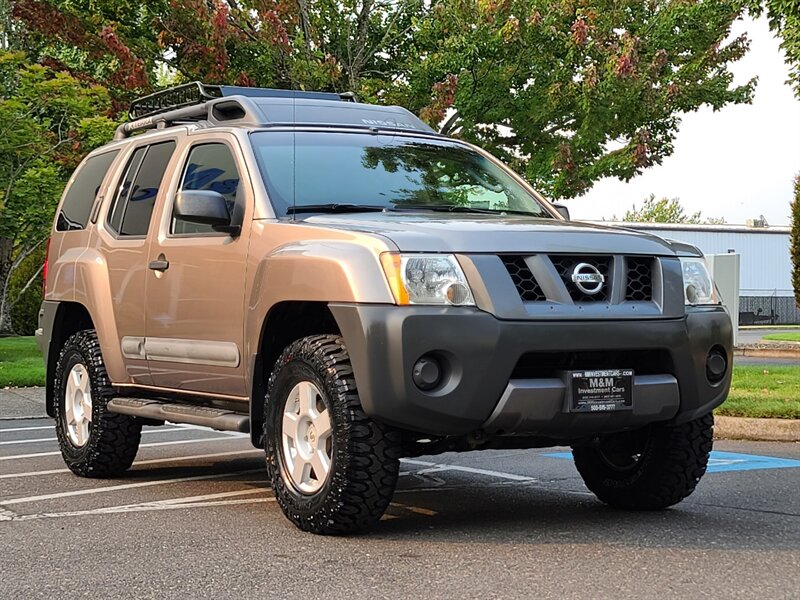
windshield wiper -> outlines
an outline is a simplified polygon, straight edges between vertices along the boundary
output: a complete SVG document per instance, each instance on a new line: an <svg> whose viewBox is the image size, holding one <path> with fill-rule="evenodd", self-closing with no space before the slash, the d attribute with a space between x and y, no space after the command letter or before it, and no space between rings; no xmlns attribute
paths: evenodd
<svg viewBox="0 0 800 600"><path fill-rule="evenodd" d="M287 207L287 214L309 213L322 212L320 213L375 212L382 212L388 210L392 210L384 206L376 205L365 205L342 203L329 203L325 204L315 204L292 206Z"/></svg>
<svg viewBox="0 0 800 600"><path fill-rule="evenodd" d="M510 214L549 218L548 214L540 214L526 211L507 209L499 209L495 210L461 205L437 204L425 204L423 205L401 205L394 208L399 209L418 209L445 212L473 213L498 215L501 214Z"/></svg>

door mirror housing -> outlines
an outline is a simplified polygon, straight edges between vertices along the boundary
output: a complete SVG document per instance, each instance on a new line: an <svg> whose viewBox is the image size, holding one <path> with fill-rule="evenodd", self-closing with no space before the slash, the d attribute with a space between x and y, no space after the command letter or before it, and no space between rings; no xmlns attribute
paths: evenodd
<svg viewBox="0 0 800 600"><path fill-rule="evenodd" d="M568 209L565 205L557 203L553 203L553 206L560 215L566 220L570 221L570 214Z"/></svg>
<svg viewBox="0 0 800 600"><path fill-rule="evenodd" d="M239 224L233 224L227 202L220 193L210 190L180 190L176 196L174 210L175 217L187 222L209 225L215 231L226 233L236 237L242 228Z"/></svg>

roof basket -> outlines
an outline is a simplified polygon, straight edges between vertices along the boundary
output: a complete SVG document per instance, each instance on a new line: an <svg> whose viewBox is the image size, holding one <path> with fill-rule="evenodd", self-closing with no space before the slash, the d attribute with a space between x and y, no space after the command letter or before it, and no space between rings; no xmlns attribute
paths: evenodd
<svg viewBox="0 0 800 600"><path fill-rule="evenodd" d="M190 106L201 104L211 100L226 96L239 95L250 97L289 97L335 101L357 102L356 95L352 92L341 93L315 92L249 87L210 85L196 81L156 92L152 94L137 99L132 102L129 111L129 116L131 120L139 119Z"/></svg>
<svg viewBox="0 0 800 600"><path fill-rule="evenodd" d="M220 86L207 85L197 81L162 90L135 100L130 104L129 117L133 120L151 116L171 110L204 103L204 102L223 96Z"/></svg>
<svg viewBox="0 0 800 600"><path fill-rule="evenodd" d="M168 127L180 123L204 121L235 120L249 119L255 122L259 117L255 108L246 98L288 98L342 102L358 102L355 94L351 92L342 93L316 92L249 87L210 85L195 81L160 91L137 99L132 102L129 111L130 121L122 124L117 128L114 139L123 139L137 132L152 129ZM219 114L226 115L226 110L237 117L219 118ZM222 98L240 96L230 99L231 106Z"/></svg>

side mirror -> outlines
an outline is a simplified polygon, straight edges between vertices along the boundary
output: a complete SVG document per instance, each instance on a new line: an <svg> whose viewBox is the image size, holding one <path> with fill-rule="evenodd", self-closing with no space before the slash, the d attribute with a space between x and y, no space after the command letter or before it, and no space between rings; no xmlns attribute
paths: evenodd
<svg viewBox="0 0 800 600"><path fill-rule="evenodd" d="M570 214L568 209L565 205L557 203L553 203L553 206L560 215L566 220L570 221Z"/></svg>
<svg viewBox="0 0 800 600"><path fill-rule="evenodd" d="M209 225L213 230L226 233L235 236L240 232L240 226L231 224L231 217L226 200L220 193L210 190L183 190L178 192L175 200L174 209L175 217L186 222Z"/></svg>

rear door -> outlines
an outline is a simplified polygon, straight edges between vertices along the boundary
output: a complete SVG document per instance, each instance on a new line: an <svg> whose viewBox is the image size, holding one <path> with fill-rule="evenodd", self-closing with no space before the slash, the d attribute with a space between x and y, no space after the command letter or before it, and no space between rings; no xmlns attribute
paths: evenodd
<svg viewBox="0 0 800 600"><path fill-rule="evenodd" d="M253 196L238 143L232 135L220 133L205 133L202 141L189 141L182 149L178 176L166 198L158 232L151 242L149 260L154 268L147 274L146 351L154 386L224 396L247 397L243 351L246 260L253 204ZM213 231L210 226L185 222L174 216L174 199L177 191L182 190L212 190L224 195L230 212L243 225L239 236Z"/></svg>
<svg viewBox="0 0 800 600"><path fill-rule="evenodd" d="M132 383L151 384L150 375L142 351L145 329L145 286L147 267L148 234L156 201L164 191L163 187L166 169L177 146L175 139L133 146L123 159L114 187L106 192L111 198L96 227L97 237L92 243L104 258L107 265L114 320L127 373ZM109 318L113 315L97 315L100 319Z"/></svg>

